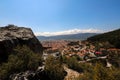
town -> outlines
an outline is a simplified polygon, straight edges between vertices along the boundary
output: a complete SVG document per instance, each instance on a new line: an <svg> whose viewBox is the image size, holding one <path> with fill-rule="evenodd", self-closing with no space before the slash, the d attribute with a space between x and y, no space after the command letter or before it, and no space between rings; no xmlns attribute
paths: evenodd
<svg viewBox="0 0 120 80"><path fill-rule="evenodd" d="M43 46L46 48L44 52L43 53L43 58L46 59L48 55L51 55L57 58L61 56L65 56L69 58L73 56L77 56L75 57L79 58L80 62L85 62L96 59L105 59L107 62L106 67L110 67L113 65L109 63L107 59L108 59L109 55L108 52L113 51L120 51L120 49L116 49L114 48L108 49L102 48L96 49L96 47L88 42L86 41L82 41L72 40L74 41L70 40L54 40L56 41L52 40L54 41L46 41L42 42Z"/></svg>

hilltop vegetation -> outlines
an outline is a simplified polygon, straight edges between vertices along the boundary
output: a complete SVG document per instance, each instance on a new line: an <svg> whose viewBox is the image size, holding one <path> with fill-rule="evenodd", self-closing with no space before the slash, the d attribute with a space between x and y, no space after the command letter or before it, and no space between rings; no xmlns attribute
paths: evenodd
<svg viewBox="0 0 120 80"><path fill-rule="evenodd" d="M94 37L89 37L87 40L91 42L108 42L114 46L112 47L120 48L120 41L119 43L120 39L120 29L119 29L109 32L97 35L93 36Z"/></svg>

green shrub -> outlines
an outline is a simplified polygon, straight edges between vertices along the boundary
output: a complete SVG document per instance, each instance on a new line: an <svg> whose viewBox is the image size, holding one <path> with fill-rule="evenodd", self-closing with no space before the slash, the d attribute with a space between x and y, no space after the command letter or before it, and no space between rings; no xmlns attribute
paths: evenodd
<svg viewBox="0 0 120 80"><path fill-rule="evenodd" d="M84 76L80 76L79 79L80 80L120 80L120 70L119 70L115 68L107 68L105 67L101 64L97 63L91 70L91 72L87 72L87 71L82 75Z"/></svg>
<svg viewBox="0 0 120 80"><path fill-rule="evenodd" d="M8 61L7 62L2 64L0 67L0 79L5 80L6 79L7 80L9 78L10 74L11 74L24 71L27 70L36 70L39 65L40 61L41 63L41 58L39 54L36 54L30 50L27 46L17 46L14 50L14 54L13 52L10 56L9 54Z"/></svg>
<svg viewBox="0 0 120 80"><path fill-rule="evenodd" d="M45 72L48 78L48 80L63 80L65 75L66 75L66 74L63 67L61 62L60 59L57 59L52 56L48 56L48 57L45 62Z"/></svg>
<svg viewBox="0 0 120 80"><path fill-rule="evenodd" d="M68 58L64 57L63 59L66 61L64 61L66 65L67 64L69 68L70 68L77 71L78 72L83 72L83 69L82 69L80 64L77 62L79 62L76 56L75 56Z"/></svg>

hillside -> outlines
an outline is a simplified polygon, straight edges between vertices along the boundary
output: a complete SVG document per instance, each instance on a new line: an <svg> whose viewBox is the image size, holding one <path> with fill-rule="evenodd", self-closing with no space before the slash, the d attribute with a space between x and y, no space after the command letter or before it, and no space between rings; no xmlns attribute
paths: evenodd
<svg viewBox="0 0 120 80"><path fill-rule="evenodd" d="M90 37L86 40L91 41L93 42L93 41L106 42L107 41L115 47L118 48L120 48L120 29L119 29L105 33L93 36L94 37Z"/></svg>
<svg viewBox="0 0 120 80"><path fill-rule="evenodd" d="M51 36L47 37L43 36L37 36L37 37L40 41L43 40L43 41L46 40L76 40L74 39L81 40L85 40L89 37L96 35L98 33L79 33L77 34L65 35Z"/></svg>

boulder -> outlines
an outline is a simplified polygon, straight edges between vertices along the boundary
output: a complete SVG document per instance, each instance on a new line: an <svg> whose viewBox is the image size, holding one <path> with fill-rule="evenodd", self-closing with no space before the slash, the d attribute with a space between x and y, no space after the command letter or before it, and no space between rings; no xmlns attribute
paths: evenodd
<svg viewBox="0 0 120 80"><path fill-rule="evenodd" d="M29 47L33 52L38 53L42 55L43 51L43 48L41 44L37 38L36 38L34 34L30 28L18 27L14 25L7 25L9 26L1 27L0 28L0 64L3 60L4 62L8 57L9 54L12 53L13 49L18 45L25 45Z"/></svg>

